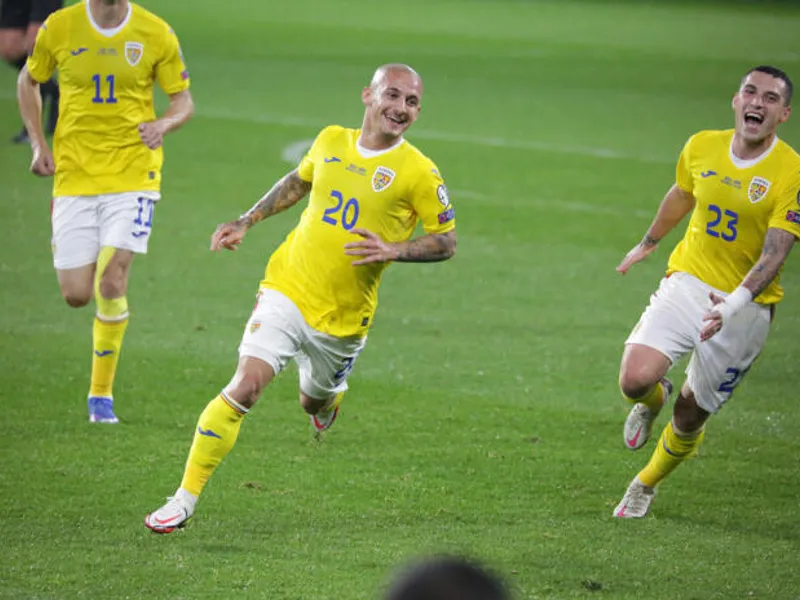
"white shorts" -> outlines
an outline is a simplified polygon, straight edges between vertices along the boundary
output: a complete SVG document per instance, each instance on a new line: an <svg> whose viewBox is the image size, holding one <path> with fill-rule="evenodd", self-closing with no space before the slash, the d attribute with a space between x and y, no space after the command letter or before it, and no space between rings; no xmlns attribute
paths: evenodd
<svg viewBox="0 0 800 600"><path fill-rule="evenodd" d="M95 262L101 248L107 246L142 254L146 253L151 231L156 202L160 197L159 192L129 192L89 196L62 196L53 199L51 219L53 232L52 243L55 269L69 269L81 267Z"/></svg>
<svg viewBox="0 0 800 600"><path fill-rule="evenodd" d="M276 374L283 370L291 359L295 359L299 369L300 388L303 393L314 399L323 400L348 389L347 379L357 357L366 343L366 337L336 337L317 331L309 326L298 308L288 297L274 290L262 288L258 293L256 305L246 326L239 349L240 356L249 356L263 360L271 366Z"/></svg>
<svg viewBox="0 0 800 600"><path fill-rule="evenodd" d="M686 371L688 384L694 393L698 406L711 413L716 413L730 397L761 351L767 337L771 319L770 308L752 302L745 307L710 340L701 343L700 332L704 324L702 318L711 306L708 293L712 292L723 297L727 295L686 273L675 273L663 279L658 289L651 297L650 303L625 343L640 344L656 349L669 358L673 364L688 353L693 352Z"/></svg>

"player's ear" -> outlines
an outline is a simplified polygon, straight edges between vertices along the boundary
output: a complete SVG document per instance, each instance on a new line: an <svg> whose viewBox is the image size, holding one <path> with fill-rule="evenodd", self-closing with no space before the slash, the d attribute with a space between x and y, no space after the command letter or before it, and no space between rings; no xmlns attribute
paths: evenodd
<svg viewBox="0 0 800 600"><path fill-rule="evenodd" d="M780 123L786 122L789 118L791 113L791 107L790 105L786 105L779 120L779 124Z"/></svg>
<svg viewBox="0 0 800 600"><path fill-rule="evenodd" d="M362 88L362 101L365 106L370 106L372 99L372 88L370 86Z"/></svg>

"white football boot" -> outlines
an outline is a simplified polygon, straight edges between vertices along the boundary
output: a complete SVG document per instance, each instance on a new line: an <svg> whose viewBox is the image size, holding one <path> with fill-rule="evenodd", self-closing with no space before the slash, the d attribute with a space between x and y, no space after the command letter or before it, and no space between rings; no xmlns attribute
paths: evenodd
<svg viewBox="0 0 800 600"><path fill-rule="evenodd" d="M613 517L622 518L641 518L645 517L656 494L656 489L646 486L636 476L629 486L623 498L614 510Z"/></svg>
<svg viewBox="0 0 800 600"><path fill-rule="evenodd" d="M181 497L181 489L174 496L168 497L166 504L154 512L147 515L144 521L146 526L154 532L162 534L170 533L180 528L184 527L193 514L194 510L193 502L187 500Z"/></svg>
<svg viewBox="0 0 800 600"><path fill-rule="evenodd" d="M629 449L634 451L640 449L647 442L651 435L654 422L660 411L654 412L643 403L637 403L631 409L626 419L624 426L623 435L625 446ZM673 390L673 385L671 381L665 377L660 380L663 385L665 390L665 395L662 407L667 406Z"/></svg>

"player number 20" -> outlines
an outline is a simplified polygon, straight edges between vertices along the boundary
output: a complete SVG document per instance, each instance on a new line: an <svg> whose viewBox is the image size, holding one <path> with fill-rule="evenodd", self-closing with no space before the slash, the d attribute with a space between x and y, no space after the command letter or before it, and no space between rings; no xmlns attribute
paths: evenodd
<svg viewBox="0 0 800 600"><path fill-rule="evenodd" d="M321 220L336 227L340 221L343 228L349 231L356 225L359 215L360 208L357 199L351 198L345 202L342 193L336 190L332 190L330 196L336 200L336 205L325 210Z"/></svg>
<svg viewBox="0 0 800 600"><path fill-rule="evenodd" d="M726 241L732 241L736 239L738 232L736 228L738 221L738 213L727 209L723 211L719 206L712 204L708 206L708 211L712 214L712 218L707 224L706 233L713 237L721 238ZM727 218L723 224L723 217Z"/></svg>

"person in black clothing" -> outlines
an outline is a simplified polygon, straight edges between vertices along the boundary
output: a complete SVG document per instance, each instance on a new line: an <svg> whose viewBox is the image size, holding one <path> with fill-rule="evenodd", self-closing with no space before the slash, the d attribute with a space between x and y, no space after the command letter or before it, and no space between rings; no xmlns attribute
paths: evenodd
<svg viewBox="0 0 800 600"><path fill-rule="evenodd" d="M49 14L63 7L63 0L0 0L0 57L19 70L24 66L28 55L32 51L38 30ZM41 86L42 103L49 103L49 111L45 132L53 134L58 118L59 89L55 79L53 78ZM16 143L29 143L28 132L24 128L11 139Z"/></svg>
<svg viewBox="0 0 800 600"><path fill-rule="evenodd" d="M385 600L510 600L511 596L504 582L497 576L476 563L464 558L451 556L437 556L420 561L402 570L389 587Z"/></svg>

